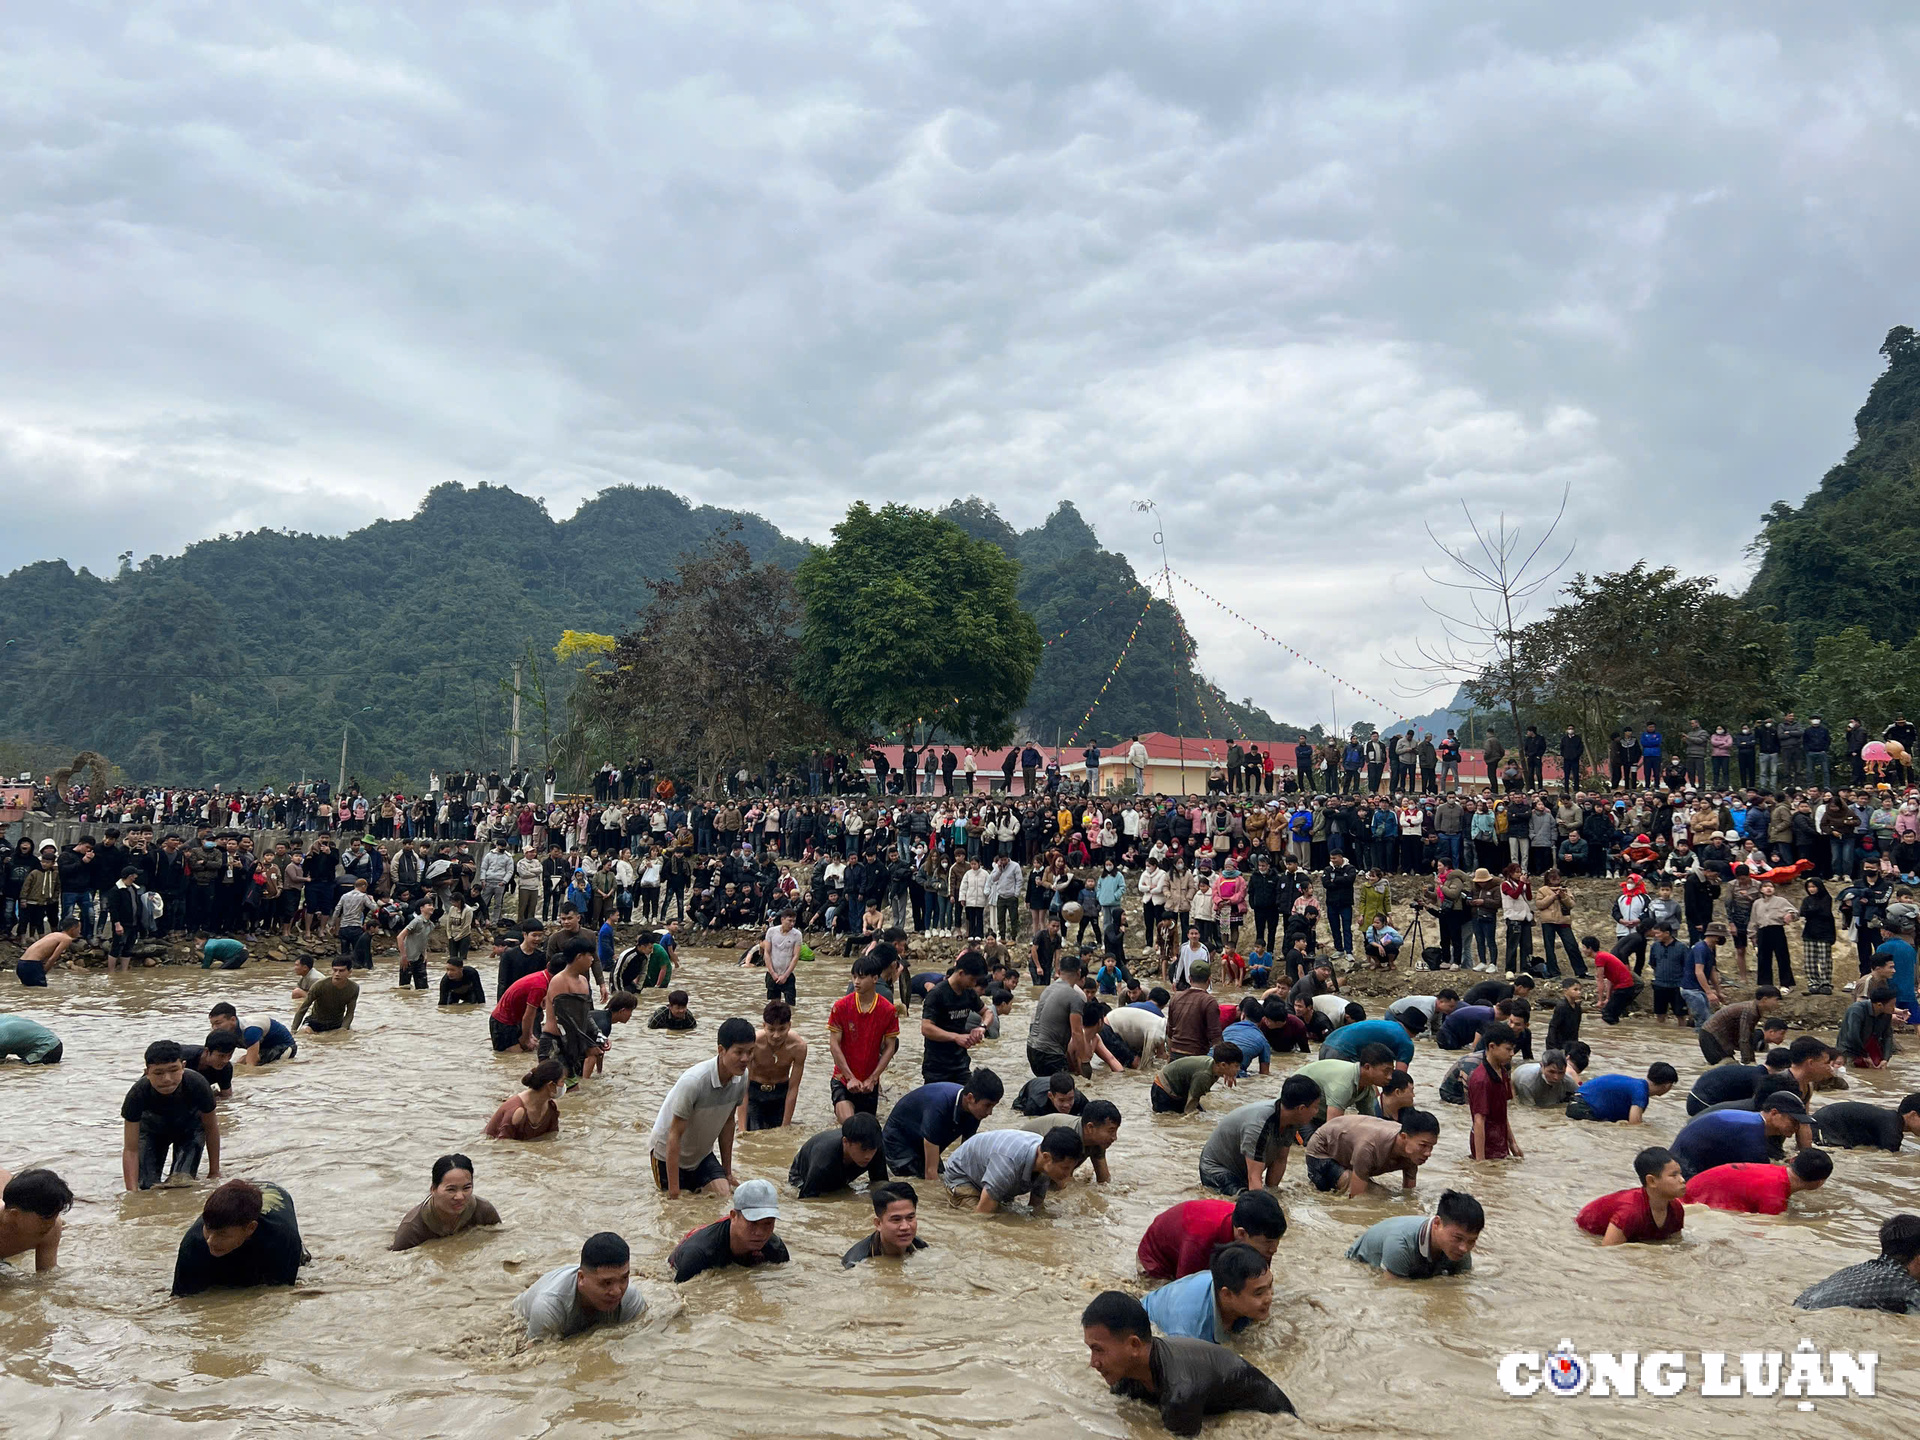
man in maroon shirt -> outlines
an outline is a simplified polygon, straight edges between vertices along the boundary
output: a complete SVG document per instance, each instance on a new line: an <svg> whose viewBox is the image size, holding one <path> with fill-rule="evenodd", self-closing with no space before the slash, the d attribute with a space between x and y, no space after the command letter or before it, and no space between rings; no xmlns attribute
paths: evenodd
<svg viewBox="0 0 1920 1440"><path fill-rule="evenodd" d="M1148 1278L1172 1280L1207 1269L1217 1248L1235 1242L1248 1244L1270 1260L1287 1225L1277 1197L1267 1190L1247 1191L1234 1200L1207 1199L1184 1202L1161 1213L1149 1226L1138 1247L1138 1262Z"/></svg>
<svg viewBox="0 0 1920 1440"><path fill-rule="evenodd" d="M1189 973L1190 988L1175 995L1169 1003L1167 1015L1167 1040L1171 1058L1205 1054L1221 1041L1223 1029L1219 1003L1209 990L1210 966L1204 961L1193 964Z"/></svg>
<svg viewBox="0 0 1920 1440"><path fill-rule="evenodd" d="M1467 1102L1472 1120L1471 1157L1478 1160L1523 1159L1523 1153L1511 1134L1508 1121L1508 1109L1512 1091L1510 1072L1517 1042L1517 1036L1506 1025L1496 1022L1486 1029L1483 1063L1475 1069L1467 1084Z"/></svg>

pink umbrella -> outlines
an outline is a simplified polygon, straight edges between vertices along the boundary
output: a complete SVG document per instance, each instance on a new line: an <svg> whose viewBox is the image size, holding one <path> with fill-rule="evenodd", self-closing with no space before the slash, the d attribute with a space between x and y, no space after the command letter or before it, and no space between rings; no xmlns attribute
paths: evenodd
<svg viewBox="0 0 1920 1440"><path fill-rule="evenodd" d="M1884 743L1877 741L1866 743L1861 752L1862 758L1869 763L1887 763L1891 758L1890 753Z"/></svg>

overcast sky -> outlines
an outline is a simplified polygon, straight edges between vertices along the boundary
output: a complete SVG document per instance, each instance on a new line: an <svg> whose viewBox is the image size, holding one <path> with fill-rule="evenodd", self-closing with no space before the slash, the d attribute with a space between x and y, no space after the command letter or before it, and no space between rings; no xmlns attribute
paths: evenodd
<svg viewBox="0 0 1920 1440"><path fill-rule="evenodd" d="M657 483L821 539L851 499L938 502L977 492L1025 527L1067 497L1142 570L1159 562L1136 498L1158 500L1174 566L1323 665L1413 714L1382 657L1420 629L1426 522L1457 532L1460 502L1536 526L1569 484L1577 566L1598 571L1645 558L1741 583L1758 515L1776 498L1799 499L1844 450L1887 328L1920 321L1913 239L1920 214L1920 29L1908 4L1551 5L1482 3L743 3L405 8L244 4L15 7L0 27L0 569L56 555L98 570L224 531L264 526L337 532L411 508L443 479L503 481L543 496L557 516L610 482ZM1288 719L1332 718L1326 679L1183 591L1208 671ZM1343 691L1341 719L1381 712Z"/></svg>

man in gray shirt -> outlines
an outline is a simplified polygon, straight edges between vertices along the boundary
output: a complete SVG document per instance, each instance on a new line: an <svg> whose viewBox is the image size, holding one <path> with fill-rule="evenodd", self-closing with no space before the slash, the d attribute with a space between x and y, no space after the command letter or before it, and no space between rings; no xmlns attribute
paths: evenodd
<svg viewBox="0 0 1920 1440"><path fill-rule="evenodd" d="M1295 1074L1287 1077L1277 1101L1259 1101L1233 1109L1221 1118L1203 1147L1199 1162L1200 1180L1211 1189L1234 1197L1245 1191L1276 1188L1285 1172L1288 1150L1297 1140L1304 1143L1300 1128L1310 1123L1323 1098L1319 1085L1311 1077Z"/></svg>
<svg viewBox="0 0 1920 1440"><path fill-rule="evenodd" d="M399 988L407 988L411 985L424 991L427 987L426 957L437 914L434 900L429 897L422 901L398 936L399 962Z"/></svg>
<svg viewBox="0 0 1920 1440"><path fill-rule="evenodd" d="M1063 1188L1086 1154L1080 1134L1066 1127L1054 1127L1044 1137L1021 1130L996 1130L977 1134L962 1143L945 1161L941 1178L957 1198L977 1197L976 1212L987 1215L1024 1194L1032 1207L1038 1208L1049 1188Z"/></svg>
<svg viewBox="0 0 1920 1440"><path fill-rule="evenodd" d="M705 1191L721 1199L731 1198L735 1115L747 1091L746 1075L756 1040L755 1027L748 1021L735 1016L723 1022L717 1031L717 1056L685 1070L664 1099L650 1137L650 1153L656 1185L672 1200L684 1191Z"/></svg>
<svg viewBox="0 0 1920 1440"><path fill-rule="evenodd" d="M1578 1079L1569 1074L1567 1053L1556 1048L1544 1051L1538 1064L1529 1063L1515 1068L1510 1078L1515 1100L1540 1108L1563 1108L1578 1091Z"/></svg>
<svg viewBox="0 0 1920 1440"><path fill-rule="evenodd" d="M599 1325L628 1323L640 1317L646 1305L642 1294L630 1285L630 1250L623 1238L608 1231L590 1236L583 1246L579 1263L549 1271L514 1301L514 1314L525 1324L527 1339L564 1338Z"/></svg>
<svg viewBox="0 0 1920 1440"><path fill-rule="evenodd" d="M1056 963L1057 977L1041 996L1031 1019L1026 1054L1034 1076L1050 1076L1062 1072L1076 1073L1088 1055L1083 1020L1086 998L1080 986L1084 963L1076 955L1061 954Z"/></svg>

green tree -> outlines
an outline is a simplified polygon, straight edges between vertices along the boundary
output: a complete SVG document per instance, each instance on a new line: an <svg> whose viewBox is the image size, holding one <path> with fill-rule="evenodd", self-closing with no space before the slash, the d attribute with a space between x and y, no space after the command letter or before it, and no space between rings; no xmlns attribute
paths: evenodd
<svg viewBox="0 0 1920 1440"><path fill-rule="evenodd" d="M1920 338L1906 325L1890 329L1879 352L1888 362L1854 419L1856 442L1798 507L1778 502L1766 514L1754 546L1761 562L1746 596L1748 603L1785 623L1791 635L1796 664L1813 664L1815 641L1863 625L1874 639L1902 645L1912 633L1920 600L1920 422Z"/></svg>
<svg viewBox="0 0 1920 1440"><path fill-rule="evenodd" d="M1915 666L1920 663L1920 635L1898 650L1889 642L1874 639L1866 626L1857 625L1814 641L1812 666L1800 677L1796 692L1809 714L1820 714L1838 734L1847 718L1859 718L1875 736L1900 712L1914 713L1920 688Z"/></svg>
<svg viewBox="0 0 1920 1440"><path fill-rule="evenodd" d="M1625 572L1593 576L1578 573L1565 588L1561 604L1515 634L1512 670L1497 664L1464 687L1475 706L1507 709L1511 697L1546 734L1572 724L1586 739L1588 756L1603 761L1605 737L1624 726L1652 722L1667 731L1694 719L1733 726L1774 709L1782 699L1782 663L1788 645L1785 629L1715 589L1712 579L1680 576L1672 567L1649 569L1643 561ZM1523 677L1517 698L1511 690L1512 676Z"/></svg>
<svg viewBox="0 0 1920 1440"><path fill-rule="evenodd" d="M1024 704L1043 650L1039 629L1017 601L1019 569L995 544L975 539L951 521L896 503L874 511L861 502L833 529L834 543L803 561L795 578L806 609L799 665L800 681L844 730L856 734L914 733L916 726L977 746L1003 745L1013 737L1015 716Z"/></svg>

